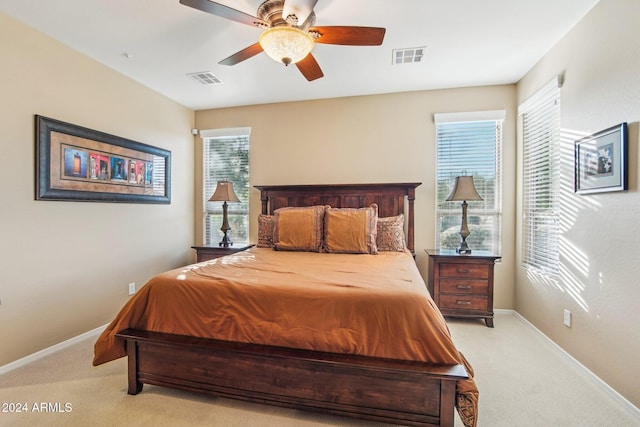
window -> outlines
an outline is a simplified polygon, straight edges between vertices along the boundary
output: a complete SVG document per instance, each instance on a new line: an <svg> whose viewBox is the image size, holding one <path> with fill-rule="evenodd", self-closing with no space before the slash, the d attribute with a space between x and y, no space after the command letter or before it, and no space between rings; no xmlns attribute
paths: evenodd
<svg viewBox="0 0 640 427"><path fill-rule="evenodd" d="M523 150L523 240L523 266L537 269L552 277L559 275L559 236L560 232L559 209L560 127L560 90L559 79L555 78L519 107L522 126Z"/></svg>
<svg viewBox="0 0 640 427"><path fill-rule="evenodd" d="M249 167L250 129L246 128L237 129L207 130L200 132L203 139L203 187L204 209L203 216L205 237L204 244L215 246L221 241L223 233L219 230L223 222L221 202L210 202L209 199L215 191L218 181L227 180L232 182L235 192L241 203L228 203L228 219L231 230L228 235L234 244L249 242Z"/></svg>
<svg viewBox="0 0 640 427"><path fill-rule="evenodd" d="M500 238L501 220L501 178L502 124L504 120L505 112L501 110L469 113L435 114L437 136L437 185L436 218L437 224L436 247L442 249L454 249L459 246L462 211L460 202L446 202L456 176L465 175L473 176L475 186L483 201L468 201L468 226L471 234L466 240L472 250L483 250L499 255L501 250Z"/></svg>

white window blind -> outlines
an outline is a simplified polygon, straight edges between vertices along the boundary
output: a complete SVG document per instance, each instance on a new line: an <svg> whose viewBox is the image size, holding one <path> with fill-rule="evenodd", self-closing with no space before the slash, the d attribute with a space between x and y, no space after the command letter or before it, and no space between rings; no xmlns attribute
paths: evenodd
<svg viewBox="0 0 640 427"><path fill-rule="evenodd" d="M472 175L476 188L483 201L468 201L468 226L471 234L466 240L472 250L484 250L499 255L501 251L500 236L502 201L501 196L502 182L502 128L505 112L501 110L469 113L435 114L437 137L437 185L436 218L437 224L436 247L442 249L454 249L459 246L462 211L461 202L447 202L446 199L450 192L456 177L462 175Z"/></svg>
<svg viewBox="0 0 640 427"><path fill-rule="evenodd" d="M209 199L215 191L218 181L227 180L232 182L236 194L241 202L237 203L228 203L228 219L230 227L229 236L236 246L241 243L249 243L249 167L250 129L246 128L237 129L202 131L203 143L203 186L204 210L203 214L205 238L205 245L218 245L224 234L219 230L223 223L222 210L222 202L210 202Z"/></svg>
<svg viewBox="0 0 640 427"><path fill-rule="evenodd" d="M523 136L523 206L522 241L523 263L525 267L538 269L550 277L556 277L559 273L559 236L560 232L559 213L560 153L560 88L559 79L555 79L546 85L518 108L521 119Z"/></svg>

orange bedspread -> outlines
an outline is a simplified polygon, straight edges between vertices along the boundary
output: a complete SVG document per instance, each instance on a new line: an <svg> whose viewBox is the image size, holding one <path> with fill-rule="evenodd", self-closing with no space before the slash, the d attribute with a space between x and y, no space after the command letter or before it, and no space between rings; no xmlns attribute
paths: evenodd
<svg viewBox="0 0 640 427"><path fill-rule="evenodd" d="M452 342L446 323L431 298L410 253L384 252L377 255L363 255L273 251L265 248L254 248L233 255L169 271L154 277L133 296L95 343L94 366L125 356L124 342L113 335L117 332L130 328L225 340L399 359L416 360L447 364L463 363L472 371ZM477 401L477 390L472 378L458 383L460 398L471 399L474 420Z"/></svg>

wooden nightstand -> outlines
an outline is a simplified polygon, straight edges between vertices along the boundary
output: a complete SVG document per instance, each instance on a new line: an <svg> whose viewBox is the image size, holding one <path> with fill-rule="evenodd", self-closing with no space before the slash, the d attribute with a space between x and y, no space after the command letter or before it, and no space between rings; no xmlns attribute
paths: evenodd
<svg viewBox="0 0 640 427"><path fill-rule="evenodd" d="M494 262L501 257L480 251L469 254L458 254L454 251L435 250L427 249L426 251L429 256L428 285L429 290L436 304L444 316L475 318L484 318L487 327L493 327Z"/></svg>
<svg viewBox="0 0 640 427"><path fill-rule="evenodd" d="M201 262L206 261L228 255L238 252L243 251L253 246L254 245L243 245L239 246L222 247L216 246L192 246L191 248L196 250L197 262Z"/></svg>

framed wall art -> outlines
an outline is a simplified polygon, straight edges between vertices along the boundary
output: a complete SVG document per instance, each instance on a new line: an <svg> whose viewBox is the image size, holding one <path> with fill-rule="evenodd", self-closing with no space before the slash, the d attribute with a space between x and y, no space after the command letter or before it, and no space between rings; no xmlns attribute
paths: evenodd
<svg viewBox="0 0 640 427"><path fill-rule="evenodd" d="M45 117L35 115L36 137L36 200L54 200L139 203L170 203L171 173L171 151Z"/></svg>
<svg viewBox="0 0 640 427"><path fill-rule="evenodd" d="M628 136L627 123L622 123L575 141L575 170L574 191L578 194L619 191L627 190L628 182L627 162L628 150Z"/></svg>

